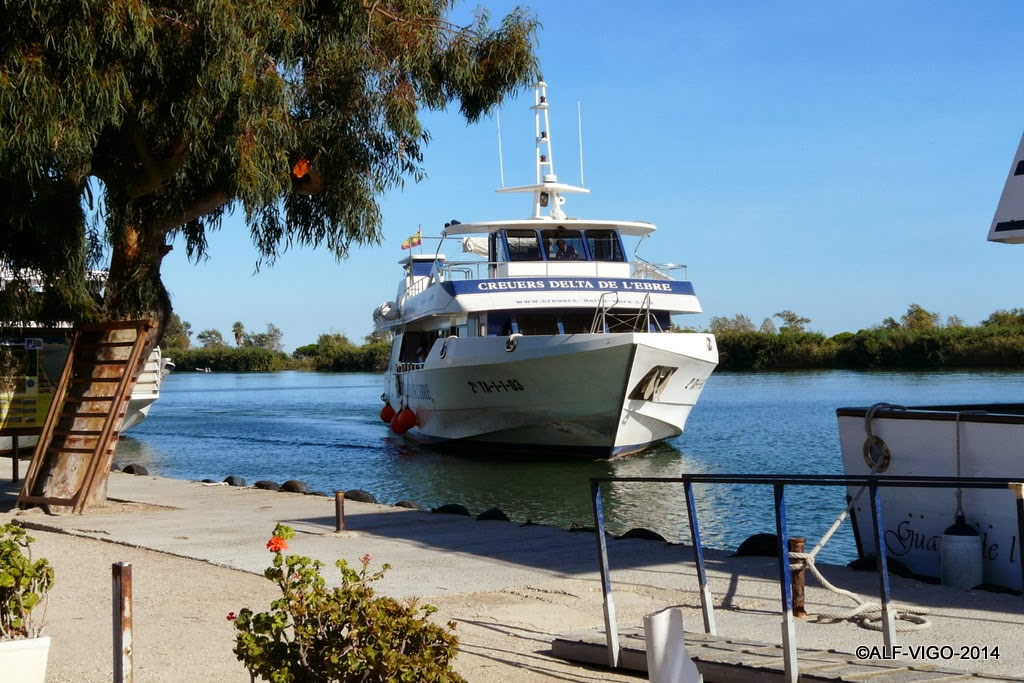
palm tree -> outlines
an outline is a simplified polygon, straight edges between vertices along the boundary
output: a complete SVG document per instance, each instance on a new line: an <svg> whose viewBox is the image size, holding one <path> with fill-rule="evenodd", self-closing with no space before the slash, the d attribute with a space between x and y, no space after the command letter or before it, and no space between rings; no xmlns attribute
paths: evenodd
<svg viewBox="0 0 1024 683"><path fill-rule="evenodd" d="M244 326L242 322L237 321L232 325L232 330L235 340L236 346L242 346L243 341L245 334Z"/></svg>

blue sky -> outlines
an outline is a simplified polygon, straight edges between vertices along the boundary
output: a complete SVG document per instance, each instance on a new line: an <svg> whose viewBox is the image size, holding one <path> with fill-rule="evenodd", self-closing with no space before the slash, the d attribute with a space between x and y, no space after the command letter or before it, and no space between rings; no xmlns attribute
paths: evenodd
<svg viewBox="0 0 1024 683"><path fill-rule="evenodd" d="M1020 58L1024 6L1019 2L824 2L634 3L563 0L532 4L541 22L539 52L551 102L553 156L560 181L579 183L575 102L582 101L585 179L592 195L569 197L566 208L570 216L649 220L659 227L639 251L647 260L685 263L705 312L680 321L704 327L713 315L745 314L758 323L782 308L811 318L810 328L829 334L859 329L902 314L910 303L975 324L994 310L1024 306L1024 248L987 243L985 237L1024 124L1024 72ZM493 118L468 127L455 110L423 116L433 138L425 159L427 179L381 197L385 243L357 248L345 262L309 249L291 249L272 267L253 273L257 256L239 214L210 237L210 260L189 264L182 243L165 259L163 273L177 313L198 331L216 327L228 338L235 319L258 332L270 321L282 329L287 349L311 342L322 332L338 331L357 341L372 330L372 308L394 297L399 277L400 243L422 224L424 235L438 235L444 222L526 217L529 197L499 195L496 125ZM532 92L501 108L506 185L533 182ZM515 3L486 2L495 21ZM462 4L454 18L466 19L476 5ZM442 251L457 259L456 244L447 243Z"/></svg>

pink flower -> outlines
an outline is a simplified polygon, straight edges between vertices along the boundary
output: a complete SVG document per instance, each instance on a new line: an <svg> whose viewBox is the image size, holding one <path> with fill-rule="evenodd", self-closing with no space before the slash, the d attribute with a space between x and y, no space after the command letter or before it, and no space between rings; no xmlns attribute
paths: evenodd
<svg viewBox="0 0 1024 683"><path fill-rule="evenodd" d="M372 560L372 556L368 553L363 555L360 559L360 560L364 567L368 565Z"/></svg>
<svg viewBox="0 0 1024 683"><path fill-rule="evenodd" d="M236 614L233 612L229 612L226 618L230 622L234 621L236 618Z"/></svg>
<svg viewBox="0 0 1024 683"><path fill-rule="evenodd" d="M287 550L289 547L286 542L285 539L279 536L273 536L266 544L267 549L273 552L279 552L283 550Z"/></svg>

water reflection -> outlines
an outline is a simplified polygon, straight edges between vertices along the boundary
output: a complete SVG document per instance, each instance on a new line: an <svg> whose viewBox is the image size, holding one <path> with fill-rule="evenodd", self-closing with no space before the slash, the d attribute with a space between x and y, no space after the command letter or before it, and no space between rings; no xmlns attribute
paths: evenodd
<svg viewBox="0 0 1024 683"><path fill-rule="evenodd" d="M294 372L267 374L171 374L150 417L119 444L117 462L143 464L154 474L179 478L220 480L233 473L252 481L302 479L314 490L365 488L386 503L408 498L429 507L458 501L474 512L500 506L512 519L563 526L593 524L588 479L597 476L671 477L683 473L841 473L835 410L841 404L869 404L881 399L899 403L922 403L948 400L1011 401L1024 373L869 373L827 372L756 375L714 374L681 437L628 458L612 461L588 461L542 456L527 460L502 457L482 449L471 456L415 446L390 433L377 416L383 377L369 374L333 375ZM710 485L696 487L704 543L714 547L733 548L749 534L774 531L771 487ZM689 541L683 486L617 482L605 489L606 521L614 534L639 525L656 531L673 541ZM816 541L845 504L842 489L787 488L790 531ZM853 541L847 527L822 554L825 560L842 561L853 557Z"/></svg>

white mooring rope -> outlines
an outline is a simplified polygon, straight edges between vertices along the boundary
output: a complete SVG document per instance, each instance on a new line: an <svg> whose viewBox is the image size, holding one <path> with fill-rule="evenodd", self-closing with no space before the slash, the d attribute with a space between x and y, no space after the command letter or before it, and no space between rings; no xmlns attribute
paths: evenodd
<svg viewBox="0 0 1024 683"><path fill-rule="evenodd" d="M823 587L837 594L848 598L856 602L857 606L847 610L818 613L817 618L818 623L838 623L844 621L853 621L863 628L882 631L882 607L879 603L866 601L853 592L836 587L828 581L816 566L815 557L839 528L859 499L866 487L861 487L851 499L844 511L838 516L829 529L810 552L789 552L790 568L794 572L804 568L809 569ZM890 603L890 609L893 613L897 632L905 632L922 630L930 627L930 623L923 615L929 613L927 609ZM869 441L874 437L871 427L871 422L877 411L883 408L905 410L903 406L885 403L876 403L869 408L865 415L865 428ZM875 474L884 461L880 458L872 467L871 474Z"/></svg>

